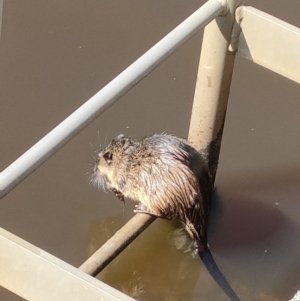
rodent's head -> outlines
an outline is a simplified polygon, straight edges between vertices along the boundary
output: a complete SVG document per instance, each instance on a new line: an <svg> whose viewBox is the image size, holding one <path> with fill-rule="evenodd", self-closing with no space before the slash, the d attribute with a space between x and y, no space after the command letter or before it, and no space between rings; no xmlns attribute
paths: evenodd
<svg viewBox="0 0 300 301"><path fill-rule="evenodd" d="M95 182L103 188L117 188L118 175L125 168L128 158L134 147L135 143L132 139L128 138L123 135L119 135L111 141L111 142L106 148L99 152L98 159L94 168L94 172Z"/></svg>

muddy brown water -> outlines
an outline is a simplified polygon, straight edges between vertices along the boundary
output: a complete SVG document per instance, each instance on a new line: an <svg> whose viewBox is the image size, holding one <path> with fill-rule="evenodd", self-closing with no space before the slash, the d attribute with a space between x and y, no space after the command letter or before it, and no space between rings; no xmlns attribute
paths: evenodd
<svg viewBox="0 0 300 301"><path fill-rule="evenodd" d="M300 86L276 74L237 57L236 61L217 178L217 189L210 223L209 242L217 263L242 300L289 300L300 287L299 235L300 157L300 128L299 124L300 102ZM78 1L15 1L4 1L0 59L0 97L1 101L0 122L0 169L4 169L24 152L202 4L202 1L157 1ZM131 217L133 204L127 202L123 218L122 204L112 195L100 192L88 184L88 177L95 150L121 132L137 138L163 131L185 137L188 130L202 34L199 33L125 96L4 198L0 201L0 226L74 266L78 266L109 237ZM227 300L198 259L175 248L173 235L176 223L158 220L104 271L98 278L139 300ZM248 0L249 4L300 27L300 2L296 0L268 1ZM7 301L24 300L1 288L0 299Z"/></svg>

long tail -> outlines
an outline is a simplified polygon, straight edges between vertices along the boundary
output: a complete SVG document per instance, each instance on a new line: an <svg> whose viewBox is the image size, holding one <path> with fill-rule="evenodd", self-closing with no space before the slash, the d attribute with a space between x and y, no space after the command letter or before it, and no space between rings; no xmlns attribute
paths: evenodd
<svg viewBox="0 0 300 301"><path fill-rule="evenodd" d="M241 301L234 291L233 290L230 285L221 271L218 267L209 249L204 249L206 250L200 251L198 253L208 271L221 288L231 300L232 301Z"/></svg>

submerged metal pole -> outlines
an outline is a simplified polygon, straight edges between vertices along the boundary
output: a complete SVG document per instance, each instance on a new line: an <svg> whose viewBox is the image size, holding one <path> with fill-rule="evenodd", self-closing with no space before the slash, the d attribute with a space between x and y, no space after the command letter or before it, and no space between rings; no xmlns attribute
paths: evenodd
<svg viewBox="0 0 300 301"><path fill-rule="evenodd" d="M3 197L54 154L82 130L132 88L136 84L162 62L166 58L184 43L200 29L206 25L224 10L223 4L221 0L211 0L207 2L184 21L143 55L85 103L31 148L8 167L0 174L0 198Z"/></svg>
<svg viewBox="0 0 300 301"><path fill-rule="evenodd" d="M95 276L104 268L119 254L140 234L157 218L146 214L137 214L130 220L119 230L99 249L85 262L78 268L91 276Z"/></svg>
<svg viewBox="0 0 300 301"><path fill-rule="evenodd" d="M195 92L188 139L191 144L202 153L208 164L213 180L215 179L225 118L230 87L234 63L235 54L228 51L228 49L231 39L232 29L235 18L235 9L241 4L242 0L227 0L227 11L226 15L220 16L206 26L203 39Z"/></svg>

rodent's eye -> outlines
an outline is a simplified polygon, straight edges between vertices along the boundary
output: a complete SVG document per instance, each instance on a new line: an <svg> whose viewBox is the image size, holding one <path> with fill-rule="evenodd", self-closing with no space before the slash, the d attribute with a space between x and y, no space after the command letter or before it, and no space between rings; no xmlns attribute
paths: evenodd
<svg viewBox="0 0 300 301"><path fill-rule="evenodd" d="M113 157L112 153L108 152L106 152L103 156L106 162L109 164L112 162L112 157Z"/></svg>

